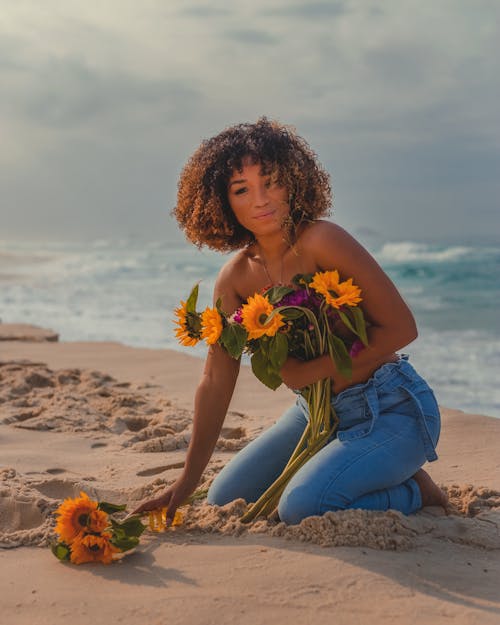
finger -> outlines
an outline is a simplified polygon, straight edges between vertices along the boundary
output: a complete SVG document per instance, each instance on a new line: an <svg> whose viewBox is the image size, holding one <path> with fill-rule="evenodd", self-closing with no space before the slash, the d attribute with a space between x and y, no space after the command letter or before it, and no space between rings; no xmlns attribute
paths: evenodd
<svg viewBox="0 0 500 625"><path fill-rule="evenodd" d="M181 503L172 499L167 509L166 518L166 522L167 528L172 524L175 517L176 511L180 504Z"/></svg>
<svg viewBox="0 0 500 625"><path fill-rule="evenodd" d="M144 512L148 512L157 508L161 507L161 499L153 499L145 502L139 505L131 514L140 514Z"/></svg>

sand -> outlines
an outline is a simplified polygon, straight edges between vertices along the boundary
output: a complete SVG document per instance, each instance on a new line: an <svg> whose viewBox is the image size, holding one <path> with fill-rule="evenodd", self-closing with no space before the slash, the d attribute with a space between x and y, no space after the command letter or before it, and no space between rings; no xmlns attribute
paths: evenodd
<svg viewBox="0 0 500 625"><path fill-rule="evenodd" d="M65 497L76 496L83 489L92 497L133 505L171 483L181 471L190 433L192 395L202 368L201 360L167 350L136 349L113 343L66 343L14 338L11 333L0 342L0 572L2 623L111 623L164 623L168 619L180 623L284 623L291 618L300 623L421 622L500 623L500 419L443 409L443 425L438 460L427 469L449 494L454 513L446 516L441 508L428 508L408 517L396 512L347 511L311 517L295 527L260 519L247 526L239 522L247 503L240 499L220 509L199 501L184 509L184 524L163 534L145 533L136 551L110 567L95 565L72 566L58 562L46 547L53 535L53 512ZM201 480L205 488L234 453L271 424L293 398L287 390L266 391L244 367L214 454ZM30 336L29 328L22 327L22 336Z"/></svg>

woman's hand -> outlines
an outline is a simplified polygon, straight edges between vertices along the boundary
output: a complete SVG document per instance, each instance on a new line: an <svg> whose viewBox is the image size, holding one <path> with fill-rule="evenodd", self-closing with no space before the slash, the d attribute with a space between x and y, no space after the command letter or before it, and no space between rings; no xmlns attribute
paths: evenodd
<svg viewBox="0 0 500 625"><path fill-rule="evenodd" d="M334 372L331 359L327 354L308 361L304 361L291 357L286 360L280 371L281 378L286 385L293 390L299 390L319 380L333 377Z"/></svg>
<svg viewBox="0 0 500 625"><path fill-rule="evenodd" d="M163 508L167 508L167 517L166 521L167 527L171 524L174 518L177 508L184 503L187 498L195 491L196 484L193 485L181 477L173 484L157 497L148 500L140 504L131 514L140 514L146 512Z"/></svg>

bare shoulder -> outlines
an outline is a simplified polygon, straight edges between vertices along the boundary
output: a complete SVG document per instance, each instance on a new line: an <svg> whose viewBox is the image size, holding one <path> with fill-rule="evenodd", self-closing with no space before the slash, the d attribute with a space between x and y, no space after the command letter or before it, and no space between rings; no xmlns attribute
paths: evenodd
<svg viewBox="0 0 500 625"><path fill-rule="evenodd" d="M323 220L317 220L307 225L301 234L300 239L300 243L303 249L313 254L319 267L326 270L332 266L332 262L337 266L342 266L347 262L352 261L354 257L363 258L367 259L371 257L359 242L343 228L337 224Z"/></svg>
<svg viewBox="0 0 500 625"><path fill-rule="evenodd" d="M343 240L349 239L353 240L353 238L347 231L337 224L324 220L316 220L307 224L300 236L301 242L307 245L317 245L318 243L335 242L339 242Z"/></svg>

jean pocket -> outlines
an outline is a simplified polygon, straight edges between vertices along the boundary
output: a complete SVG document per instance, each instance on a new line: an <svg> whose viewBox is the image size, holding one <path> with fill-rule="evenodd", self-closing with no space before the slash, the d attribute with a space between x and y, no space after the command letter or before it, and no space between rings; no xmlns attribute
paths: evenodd
<svg viewBox="0 0 500 625"><path fill-rule="evenodd" d="M352 440L366 436L371 432L375 420L373 414L366 403L362 410L353 411L358 413L355 417L353 413L349 414L344 418L340 417L340 421L337 433L337 438L341 441L345 441Z"/></svg>

